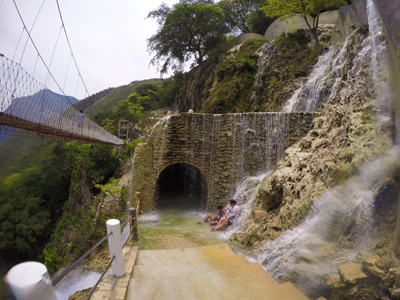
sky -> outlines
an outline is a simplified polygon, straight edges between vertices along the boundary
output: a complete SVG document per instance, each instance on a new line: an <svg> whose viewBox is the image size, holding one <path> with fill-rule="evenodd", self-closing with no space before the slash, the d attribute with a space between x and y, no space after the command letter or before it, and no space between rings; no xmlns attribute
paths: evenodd
<svg viewBox="0 0 400 300"><path fill-rule="evenodd" d="M158 26L155 19L146 19L147 14L164 2L171 6L179 1L177 0L58 0L62 16L71 47L80 72L87 89L80 80L63 30L56 0L0 0L0 54L20 64L24 69L38 81L57 93L61 93L60 89L49 76L44 64L40 60L32 43L28 41L28 37L14 3L15 2L28 30L34 25L31 32L31 36L43 59L61 88L67 95L81 99L110 87L116 87L127 84L133 81L160 77L155 66L148 66L152 56L147 52L147 39L156 33Z"/></svg>

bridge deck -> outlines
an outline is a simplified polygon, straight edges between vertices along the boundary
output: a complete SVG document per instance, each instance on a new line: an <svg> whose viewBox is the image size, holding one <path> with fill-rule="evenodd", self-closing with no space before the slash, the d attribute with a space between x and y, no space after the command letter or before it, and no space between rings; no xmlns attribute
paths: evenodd
<svg viewBox="0 0 400 300"><path fill-rule="evenodd" d="M35 132L39 135L43 134L48 135L56 136L68 139L78 140L91 143L96 143L110 145L122 145L122 141L119 139L115 139L115 142L111 142L108 140L103 139L78 133L60 129L39 123L31 121L11 115L0 112L0 125L12 127L30 131Z"/></svg>

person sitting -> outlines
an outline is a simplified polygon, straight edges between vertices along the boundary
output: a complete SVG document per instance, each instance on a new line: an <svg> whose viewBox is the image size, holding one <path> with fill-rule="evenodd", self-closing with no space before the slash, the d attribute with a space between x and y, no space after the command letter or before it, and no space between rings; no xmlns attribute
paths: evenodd
<svg viewBox="0 0 400 300"><path fill-rule="evenodd" d="M221 217L222 217L226 214L224 209L222 205L218 205L217 208L219 212L217 216L211 215L213 214L208 213L202 221L197 223L197 224L201 224L200 225L207 221L209 218L211 221L210 225L217 225Z"/></svg>
<svg viewBox="0 0 400 300"><path fill-rule="evenodd" d="M228 225L233 225L239 215L240 211L240 208L237 204L236 206L236 202L234 199L230 199L232 200L229 200L229 204L231 207L231 208L227 214L223 217L221 217L216 227L211 230L213 231L218 230Z"/></svg>

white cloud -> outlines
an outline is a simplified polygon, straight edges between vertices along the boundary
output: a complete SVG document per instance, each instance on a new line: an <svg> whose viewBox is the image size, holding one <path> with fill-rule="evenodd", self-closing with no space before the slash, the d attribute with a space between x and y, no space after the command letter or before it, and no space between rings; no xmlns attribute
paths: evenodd
<svg viewBox="0 0 400 300"><path fill-rule="evenodd" d="M72 48L77 63L90 94L112 87L121 86L134 80L138 80L159 77L155 67L149 67L150 55L146 49L146 39L155 33L157 28L156 20L145 19L148 13L159 6L163 0L134 1L130 0L58 0L65 26ZM19 62L27 39L25 32L17 48L17 44L23 30L22 24L12 0L4 0L0 7L0 52L10 59L14 57L14 61ZM49 66L61 25L56 1L46 0L44 4L33 29L32 34L33 39L47 65ZM78 74L71 58L70 52L63 31L61 33L50 69L59 84L64 90L67 95L76 96L80 99L86 96L81 81L77 86ZM41 83L46 83L47 72L39 61L35 68L37 53L29 41L20 64L31 75L35 69L34 77ZM26 26L30 29L38 12L43 0L15 0ZM47 86L56 92L60 91L51 80ZM169 5L175 4L178 0L164 0Z"/></svg>

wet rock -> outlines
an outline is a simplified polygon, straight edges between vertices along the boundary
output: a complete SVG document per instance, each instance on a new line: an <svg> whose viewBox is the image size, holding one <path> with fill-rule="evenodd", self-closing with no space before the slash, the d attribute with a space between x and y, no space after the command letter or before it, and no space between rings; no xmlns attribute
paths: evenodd
<svg viewBox="0 0 400 300"><path fill-rule="evenodd" d="M390 268L386 275L382 279L383 284L387 287L392 287L395 282L398 275L398 271L400 271L396 268Z"/></svg>
<svg viewBox="0 0 400 300"><path fill-rule="evenodd" d="M391 290L391 294L392 298L390 299L396 300L400 299L400 288L395 288L397 289L393 289Z"/></svg>
<svg viewBox="0 0 400 300"><path fill-rule="evenodd" d="M380 258L377 254L372 254L364 259L362 263L366 270L370 272L372 274L380 278L383 278L386 274L386 272L377 266L377 264Z"/></svg>
<svg viewBox="0 0 400 300"><path fill-rule="evenodd" d="M260 210L255 210L254 213L254 218L255 222L260 223L258 222L262 222L268 218L268 213L266 211Z"/></svg>
<svg viewBox="0 0 400 300"><path fill-rule="evenodd" d="M78 291L72 295L70 296L69 296L68 300L86 300L90 293L92 288L89 288L84 290Z"/></svg>
<svg viewBox="0 0 400 300"><path fill-rule="evenodd" d="M341 276L338 274L334 274L330 276L329 276L326 282L326 283L329 288L334 289L342 288L346 286L344 282L342 280Z"/></svg>
<svg viewBox="0 0 400 300"><path fill-rule="evenodd" d="M343 265L339 266L339 270L344 282L352 284L356 282L361 279L368 277L362 270L362 265L353 263L349 263L351 264Z"/></svg>

